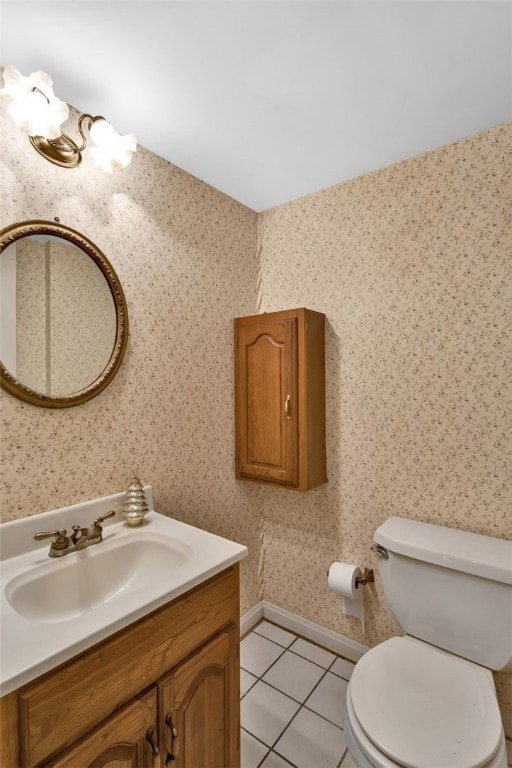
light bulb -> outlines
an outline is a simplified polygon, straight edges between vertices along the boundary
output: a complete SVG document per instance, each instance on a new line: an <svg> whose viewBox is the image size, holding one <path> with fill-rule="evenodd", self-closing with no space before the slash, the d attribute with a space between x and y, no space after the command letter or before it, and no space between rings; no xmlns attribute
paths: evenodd
<svg viewBox="0 0 512 768"><path fill-rule="evenodd" d="M69 111L67 104L55 96L52 88L53 82L48 74L40 71L33 73L27 77L23 76L13 65L5 67L3 75L4 83L4 88L0 90L0 105L7 113L18 127L30 136L42 136L48 139L57 139L61 134L60 126L68 119Z"/></svg>
<svg viewBox="0 0 512 768"><path fill-rule="evenodd" d="M95 118L90 126L89 133L91 140L95 146L90 148L90 154L93 160L95 167L107 172L126 167L130 162L132 158L132 154L136 151L136 139L133 134L121 135L117 132L109 122L102 118Z"/></svg>
<svg viewBox="0 0 512 768"><path fill-rule="evenodd" d="M89 130L90 137L94 144L99 147L107 145L115 132L113 127L105 118L97 118L93 120Z"/></svg>

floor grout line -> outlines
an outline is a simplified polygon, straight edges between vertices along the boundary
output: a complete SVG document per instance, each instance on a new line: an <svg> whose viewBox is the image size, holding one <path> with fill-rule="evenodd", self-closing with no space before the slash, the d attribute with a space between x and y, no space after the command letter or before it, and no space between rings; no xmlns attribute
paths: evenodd
<svg viewBox="0 0 512 768"><path fill-rule="evenodd" d="M262 675L258 677L255 673L245 667L240 668L257 678L261 679L278 660L287 652L293 653L296 656L312 664L325 671L331 671L332 665L333 667L337 660L343 658L335 655L335 657L330 664L326 667L295 651L293 651L291 646L287 647L286 648L279 644L262 635L257 636L267 640L268 640L278 647L283 649L282 653L281 653ZM335 676L345 680L348 682L348 678L343 677L343 675L333 672L332 672Z"/></svg>
<svg viewBox="0 0 512 768"><path fill-rule="evenodd" d="M290 768L297 768L294 763L290 762L289 760L279 753L272 749L271 748L260 763L259 762L257 768L260 768L269 755L273 753L274 754L278 755L278 757L284 761L288 765L292 767Z"/></svg>
<svg viewBox="0 0 512 768"><path fill-rule="evenodd" d="M356 666L354 662L342 656L337 655L334 651L331 651L313 643L305 638L295 635L293 640L289 646L284 646L277 641L257 632L257 628L253 630L243 637L244 639L253 633L261 637L290 652L298 656L323 669L329 669L340 659L354 666ZM333 660L329 664L327 668L295 650L292 649L297 640L302 640L321 650L334 656ZM334 674L340 677L344 677L335 672Z"/></svg>
<svg viewBox="0 0 512 768"><path fill-rule="evenodd" d="M259 677L245 668L241 667L241 669L256 678L255 682L252 683L245 693L241 695L241 700L254 688L257 682L261 682L279 692L296 703L307 706L307 701L318 686L328 673L333 674L329 669L324 669L324 673L316 683L303 701L295 698L264 678L267 673L271 668L271 666ZM349 680L338 675L334 676L342 680L349 684ZM311 711L320 716L323 716L310 707L306 707ZM327 717L323 717L330 722Z"/></svg>
<svg viewBox="0 0 512 768"><path fill-rule="evenodd" d="M267 750L262 759L257 765L257 768L261 765L261 764L267 757L271 751L271 748L266 744L259 738L242 726L241 727L241 731L243 731L264 746L266 750Z"/></svg>
<svg viewBox="0 0 512 768"><path fill-rule="evenodd" d="M352 664L353 663L330 651L334 657L327 667L321 665L305 656L292 650L292 647L299 638L296 634L289 646L284 646L268 637L259 633L254 628L245 635L244 639L254 633L259 637L269 641L282 650L276 658L262 674L258 675L244 667L239 667L256 679L241 697L242 701L259 681L300 706L278 735L270 747L257 736L248 729L247 725L240 728L265 747L267 751L255 768L260 768L271 753L275 754L292 768L296 768L295 764L275 749L276 745L299 714L303 710L315 715L343 733L343 728L315 710L307 706L307 702L329 672L338 678L348 683L348 679L330 670L338 659L343 659ZM287 651L313 664L324 672L303 701L298 700L263 678L284 655ZM340 768L349 750L345 749L335 767Z"/></svg>
<svg viewBox="0 0 512 768"><path fill-rule="evenodd" d="M299 705L299 710L295 713L287 724L284 730L288 727L301 709L305 709L310 713L315 715L339 730L344 731L343 727L328 718L324 715L311 708L306 702L301 702L285 693L280 689L273 685L263 680L259 681L286 697L295 703ZM251 732L247 726L243 726L243 729L252 736L261 741L261 739Z"/></svg>

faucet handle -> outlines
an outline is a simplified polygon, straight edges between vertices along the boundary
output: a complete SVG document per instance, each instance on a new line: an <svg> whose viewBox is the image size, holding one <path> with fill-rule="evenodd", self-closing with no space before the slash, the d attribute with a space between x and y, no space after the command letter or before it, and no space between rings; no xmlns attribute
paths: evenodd
<svg viewBox="0 0 512 768"><path fill-rule="evenodd" d="M64 528L61 529L47 532L38 532L34 534L33 538L38 541L53 537L52 546L53 549L61 550L66 548L68 544L67 530Z"/></svg>
<svg viewBox="0 0 512 768"><path fill-rule="evenodd" d="M112 509L95 519L94 523L93 524L94 527L100 526L101 523L105 520L111 517L115 516L116 512L117 511Z"/></svg>

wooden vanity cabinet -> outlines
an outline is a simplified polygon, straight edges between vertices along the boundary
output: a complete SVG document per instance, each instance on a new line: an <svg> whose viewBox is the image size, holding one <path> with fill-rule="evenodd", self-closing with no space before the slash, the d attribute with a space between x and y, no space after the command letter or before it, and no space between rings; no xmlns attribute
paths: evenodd
<svg viewBox="0 0 512 768"><path fill-rule="evenodd" d="M239 568L237 564L35 681L1 699L1 762L2 768L156 768L240 768L239 729Z"/></svg>
<svg viewBox="0 0 512 768"><path fill-rule="evenodd" d="M302 308L237 318L234 322L235 347L236 478L275 484L305 492L326 482L325 407L325 316L321 313Z"/></svg>

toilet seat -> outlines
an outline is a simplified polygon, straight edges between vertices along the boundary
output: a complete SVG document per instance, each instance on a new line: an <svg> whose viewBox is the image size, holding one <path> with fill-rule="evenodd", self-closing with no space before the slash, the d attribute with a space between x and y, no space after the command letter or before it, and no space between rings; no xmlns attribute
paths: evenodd
<svg viewBox="0 0 512 768"><path fill-rule="evenodd" d="M376 746L367 738L358 723L353 711L350 700L350 684L347 692L346 705L344 715L344 733L349 751L358 768L403 768L405 767L391 760L378 750ZM505 739L503 734L498 751L489 762L481 768L507 768L507 755Z"/></svg>
<svg viewBox="0 0 512 768"><path fill-rule="evenodd" d="M381 765L390 764L409 768L482 768L495 763L494 758L503 746L503 729L491 673L483 667L455 656L409 636L392 638L365 654L354 669L347 695L347 712L375 748L366 750L381 756Z"/></svg>

